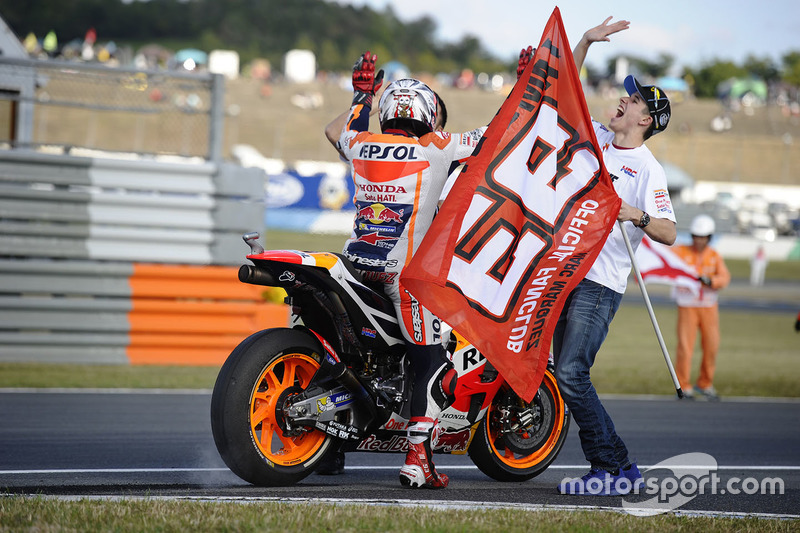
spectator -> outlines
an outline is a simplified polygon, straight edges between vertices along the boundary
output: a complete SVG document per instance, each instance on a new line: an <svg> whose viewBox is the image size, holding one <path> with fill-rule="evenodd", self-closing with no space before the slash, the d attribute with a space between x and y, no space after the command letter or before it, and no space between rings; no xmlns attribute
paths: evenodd
<svg viewBox="0 0 800 533"><path fill-rule="evenodd" d="M751 260L751 267L750 282L752 286L759 287L764 285L765 273L768 262L764 246L760 244Z"/></svg>

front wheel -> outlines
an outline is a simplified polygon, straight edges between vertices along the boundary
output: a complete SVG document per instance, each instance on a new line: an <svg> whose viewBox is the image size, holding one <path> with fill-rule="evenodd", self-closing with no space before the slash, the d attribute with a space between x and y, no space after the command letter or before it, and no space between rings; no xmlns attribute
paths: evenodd
<svg viewBox="0 0 800 533"><path fill-rule="evenodd" d="M319 430L288 427L283 418L283 408L291 398L307 388L312 377L320 366L321 348L314 337L303 331L281 328L259 331L240 343L232 352L220 370L212 395L211 408L211 422L214 441L225 464L242 479L258 486L282 486L296 483L311 473L332 444L331 438Z"/></svg>
<svg viewBox="0 0 800 533"><path fill-rule="evenodd" d="M480 425L468 451L475 465L485 474L499 481L525 481L542 473L555 459L562 447L569 429L569 415L552 374L546 371L540 388L530 404L525 403L506 385L497 393Z"/></svg>

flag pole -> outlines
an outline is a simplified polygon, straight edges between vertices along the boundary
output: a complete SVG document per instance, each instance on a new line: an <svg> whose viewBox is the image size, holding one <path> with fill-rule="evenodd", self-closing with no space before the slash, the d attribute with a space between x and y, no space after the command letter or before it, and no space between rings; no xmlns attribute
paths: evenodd
<svg viewBox="0 0 800 533"><path fill-rule="evenodd" d="M618 220L618 224L623 236L624 241L630 257L632 266L634 272L645 302L652 323L667 366L674 384L678 398L683 398L684 395L670 358L654 312L642 277L638 267L633 249L626 231L623 227L622 222Z"/></svg>

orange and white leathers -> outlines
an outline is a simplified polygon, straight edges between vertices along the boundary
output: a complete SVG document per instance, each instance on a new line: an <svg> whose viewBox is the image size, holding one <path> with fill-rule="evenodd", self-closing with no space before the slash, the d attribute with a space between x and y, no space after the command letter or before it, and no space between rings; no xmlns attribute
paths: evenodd
<svg viewBox="0 0 800 533"><path fill-rule="evenodd" d="M696 269L698 276L707 276L711 282L711 287L703 285L697 294L686 288L675 287L673 295L678 307L677 328L678 341L675 370L682 389L691 390L691 365L696 337L699 329L701 337L702 360L697 385L700 389L706 389L712 386L716 365L716 359L720 342L718 303L718 290L727 286L730 282L730 273L721 255L710 247L706 247L700 254L690 245L675 246L674 252L685 262Z"/></svg>
<svg viewBox="0 0 800 533"><path fill-rule="evenodd" d="M437 209L439 198L453 163L465 161L472 153L486 128L481 128L462 134L439 132L426 134L419 138L408 136L393 130L381 134L352 130L345 126L337 147L351 163L355 188L354 202L356 213L352 235L345 244L343 252L363 274L366 281L383 283L386 295L393 301L406 340L413 344L430 345L442 342L441 321L419 303L399 282L400 274L419 246L430 226ZM353 123L353 115L366 111L362 106L354 105L347 124Z"/></svg>

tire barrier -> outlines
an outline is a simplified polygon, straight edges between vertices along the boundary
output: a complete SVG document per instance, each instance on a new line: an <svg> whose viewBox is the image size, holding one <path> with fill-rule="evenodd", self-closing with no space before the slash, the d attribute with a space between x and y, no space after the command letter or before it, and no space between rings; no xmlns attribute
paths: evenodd
<svg viewBox="0 0 800 533"><path fill-rule="evenodd" d="M0 361L11 362L188 365L220 365L243 337L261 329L289 325L288 306L270 302L264 288L238 282L237 267L132 263L106 264L86 261L22 260L2 259L0 263Z"/></svg>
<svg viewBox="0 0 800 533"><path fill-rule="evenodd" d="M219 365L240 339L255 331L288 324L288 307L265 299L264 289L239 283L237 272L247 250L240 235L263 228L265 171L223 163L79 157L19 150L0 151L0 361L84 363Z"/></svg>

